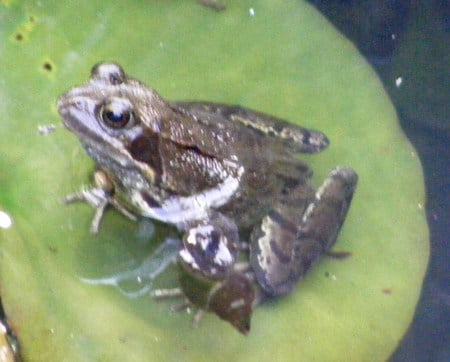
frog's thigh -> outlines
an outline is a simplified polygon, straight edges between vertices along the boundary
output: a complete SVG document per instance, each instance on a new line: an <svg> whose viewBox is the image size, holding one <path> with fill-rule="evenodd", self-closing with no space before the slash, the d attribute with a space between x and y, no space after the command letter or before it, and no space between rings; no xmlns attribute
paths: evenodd
<svg viewBox="0 0 450 362"><path fill-rule="evenodd" d="M276 296L289 294L301 278L320 256L324 252L331 248L335 241L347 213L357 181L357 174L351 168L335 168L317 191L301 216L296 215L292 208L282 205L277 205L262 221L261 225L253 230L250 241L251 243L250 262L256 278L267 295Z"/></svg>

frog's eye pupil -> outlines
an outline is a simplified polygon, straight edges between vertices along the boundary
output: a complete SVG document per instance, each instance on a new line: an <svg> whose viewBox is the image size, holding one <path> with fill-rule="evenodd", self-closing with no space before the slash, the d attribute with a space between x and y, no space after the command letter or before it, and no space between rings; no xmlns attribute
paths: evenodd
<svg viewBox="0 0 450 362"><path fill-rule="evenodd" d="M117 129L122 128L129 124L133 117L132 113L129 108L126 107L122 104L115 104L111 103L113 104L106 105L101 108L100 113L101 118L104 124L111 128Z"/></svg>
<svg viewBox="0 0 450 362"><path fill-rule="evenodd" d="M125 122L128 117L129 117L129 113L125 112L126 113L119 112L121 113L117 113L113 111L106 111L105 114L106 118L109 122L114 124L121 123Z"/></svg>

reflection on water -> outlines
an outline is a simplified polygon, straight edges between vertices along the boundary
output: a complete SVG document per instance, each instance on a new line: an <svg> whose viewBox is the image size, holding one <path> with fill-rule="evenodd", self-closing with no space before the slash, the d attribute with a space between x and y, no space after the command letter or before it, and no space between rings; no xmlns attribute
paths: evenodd
<svg viewBox="0 0 450 362"><path fill-rule="evenodd" d="M152 288L153 282L169 265L175 261L179 250L181 246L181 240L170 238L166 238L164 242L151 254L145 258L139 266L133 269L128 269L109 275L102 276L97 278L88 278L80 277L79 279L84 282L91 285L106 285L115 287L124 295L129 298L137 298L146 295Z"/></svg>
<svg viewBox="0 0 450 362"><path fill-rule="evenodd" d="M0 210L0 228L5 229L7 229L11 227L13 223L13 219L12 218L7 212Z"/></svg>
<svg viewBox="0 0 450 362"><path fill-rule="evenodd" d="M450 295L448 245L450 245L448 216L450 207L450 170L448 166L450 158L450 149L448 140L450 136L448 100L450 96L449 79L449 62L450 8L447 1L411 1L407 0L393 1L378 0L369 2L351 0L341 1L308 0L318 8L343 32L351 39L377 71L393 101L398 113L403 129L417 150L424 169L427 188L427 209L431 238L431 255L429 267L415 318L408 333L391 360L396 361L449 361L450 346L448 342L450 333Z"/></svg>

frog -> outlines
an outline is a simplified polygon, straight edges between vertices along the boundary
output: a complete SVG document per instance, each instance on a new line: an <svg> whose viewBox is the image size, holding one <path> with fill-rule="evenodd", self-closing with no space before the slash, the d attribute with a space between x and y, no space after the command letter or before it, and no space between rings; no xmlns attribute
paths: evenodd
<svg viewBox="0 0 450 362"><path fill-rule="evenodd" d="M264 300L288 296L312 266L334 246L349 209L359 176L351 167L336 166L318 188L314 186L312 168L297 156L321 152L329 146L329 140L324 133L292 124L285 120L238 105L198 101L169 101L139 80L128 75L117 62L102 62L93 66L89 80L84 84L71 88L58 98L57 108L65 127L78 138L86 152L96 163L92 187L67 196L64 203L85 202L95 209L90 231L97 234L105 209L113 207L130 219L149 218L171 225L180 231L182 242L178 257L180 287L173 290L155 291L154 296L181 295L202 311L212 312L231 324L241 333L248 335L253 308Z"/></svg>

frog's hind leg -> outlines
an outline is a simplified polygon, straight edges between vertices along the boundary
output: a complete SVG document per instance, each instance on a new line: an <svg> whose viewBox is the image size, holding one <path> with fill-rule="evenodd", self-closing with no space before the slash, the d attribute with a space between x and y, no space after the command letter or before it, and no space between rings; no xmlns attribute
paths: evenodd
<svg viewBox="0 0 450 362"><path fill-rule="evenodd" d="M297 236L301 241L309 238L321 243L323 252L328 252L335 243L340 230L345 220L359 178L353 169L346 167L337 167L331 171L328 177L317 191L314 199L308 206L303 216Z"/></svg>
<svg viewBox="0 0 450 362"><path fill-rule="evenodd" d="M306 204L296 212L292 205L277 204L269 214L264 217L261 225L253 230L251 237L250 263L258 283L268 296L282 296L290 293L296 284L317 260L334 245L349 208L358 178L356 173L350 168L338 167L333 170L323 184Z"/></svg>

